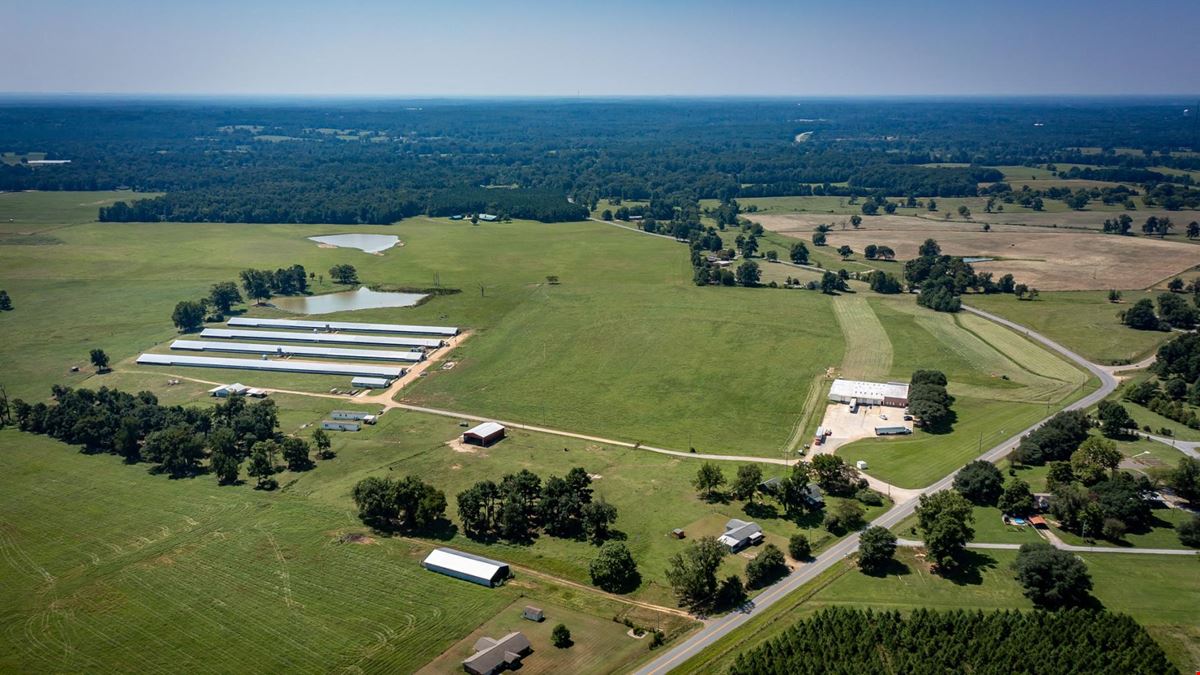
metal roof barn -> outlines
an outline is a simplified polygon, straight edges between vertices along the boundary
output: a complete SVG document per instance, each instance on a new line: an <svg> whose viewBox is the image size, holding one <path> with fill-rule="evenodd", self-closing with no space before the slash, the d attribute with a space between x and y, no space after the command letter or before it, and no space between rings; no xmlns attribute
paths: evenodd
<svg viewBox="0 0 1200 675"><path fill-rule="evenodd" d="M459 332L459 327L392 324L281 319L265 319L245 317L233 317L226 323L230 326L266 327L292 329L381 333L394 333L424 335L456 336Z"/></svg>
<svg viewBox="0 0 1200 675"><path fill-rule="evenodd" d="M498 584L509 576L509 566L501 562L447 548L436 548L421 563L426 569L474 583L490 587Z"/></svg>
<svg viewBox="0 0 1200 675"><path fill-rule="evenodd" d="M501 424L494 422L486 422L480 424L475 427L463 433L463 440L465 443L483 446L488 446L504 438L507 429Z"/></svg>
<svg viewBox="0 0 1200 675"><path fill-rule="evenodd" d="M391 380L387 379L370 377L354 377L351 382L351 386L358 388L385 388L391 386Z"/></svg>
<svg viewBox="0 0 1200 675"><path fill-rule="evenodd" d="M443 343L440 339L361 335L346 335L342 334L280 331L263 331L232 329L206 328L201 332L200 337L205 338L238 339L251 339L269 341L292 341L316 343L400 347L412 347L435 348L441 347Z"/></svg>
<svg viewBox="0 0 1200 675"><path fill-rule="evenodd" d="M396 379L402 376L406 370L400 367L288 360L241 359L170 354L141 354L137 360L137 364L188 367L219 368L334 375L371 376Z"/></svg>
<svg viewBox="0 0 1200 675"><path fill-rule="evenodd" d="M250 343L182 340L175 340L170 347L174 350L183 350L253 354L266 354L282 356L306 356L318 358L334 358L338 359L418 362L424 360L425 353L418 351L360 350L331 347L320 347Z"/></svg>

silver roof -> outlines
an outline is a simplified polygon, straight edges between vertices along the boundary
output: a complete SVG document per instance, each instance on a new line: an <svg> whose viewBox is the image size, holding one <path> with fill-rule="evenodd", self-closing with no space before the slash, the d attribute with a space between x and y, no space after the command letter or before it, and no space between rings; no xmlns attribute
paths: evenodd
<svg viewBox="0 0 1200 675"><path fill-rule="evenodd" d="M297 341L301 342L354 345L399 346L434 348L440 347L443 343L440 339L382 336L282 331L264 331L214 328L206 328L201 332L200 337L207 338L238 339L252 339L268 341Z"/></svg>
<svg viewBox="0 0 1200 675"><path fill-rule="evenodd" d="M453 336L459 333L459 327L371 323L354 322L256 318L248 317L233 317L227 323L232 326L286 328L291 329L370 332L379 333L400 333L404 334Z"/></svg>
<svg viewBox="0 0 1200 675"><path fill-rule="evenodd" d="M324 358L332 358L356 360L378 360L418 362L424 359L424 354L418 351L360 350L331 347L319 347L254 343L183 340L175 340L170 347L174 350L184 350L241 353L261 354L296 355Z"/></svg>
<svg viewBox="0 0 1200 675"><path fill-rule="evenodd" d="M235 369L357 376L361 375L395 379L403 375L406 369L400 367L328 362L319 362L287 360L240 359L172 354L141 354L137 360L137 364L188 367L229 368Z"/></svg>

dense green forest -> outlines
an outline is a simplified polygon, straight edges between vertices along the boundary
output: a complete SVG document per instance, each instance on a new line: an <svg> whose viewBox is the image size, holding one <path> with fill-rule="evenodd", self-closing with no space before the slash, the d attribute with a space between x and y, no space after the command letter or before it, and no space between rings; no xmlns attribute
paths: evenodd
<svg viewBox="0 0 1200 675"><path fill-rule="evenodd" d="M906 617L897 612L831 608L802 621L778 637L739 656L730 671L731 675L830 673L1065 673L1162 674L1173 670L1164 653L1142 627L1128 616L1089 610L1071 610L1059 612L963 611L941 612L919 609Z"/></svg>
<svg viewBox="0 0 1200 675"><path fill-rule="evenodd" d="M1183 114L1187 102L1162 99L770 100L735 99L707 100L257 101L248 100L126 101L111 99L0 100L0 152L12 153L0 167L0 190L129 189L169 193L162 198L117 204L101 213L104 220L386 223L423 213L446 215L478 213L552 221L579 219L600 198L691 200L776 195L974 196L977 183L999 181L999 173L981 166L1083 163L1103 167L1078 176L1135 181L1168 205L1196 200L1185 189L1191 178L1147 168L1200 169L1200 157L1179 150L1196 149L1198 132L1195 115ZM29 164L28 152L71 161L66 164ZM959 166L929 167L928 163L955 163Z"/></svg>

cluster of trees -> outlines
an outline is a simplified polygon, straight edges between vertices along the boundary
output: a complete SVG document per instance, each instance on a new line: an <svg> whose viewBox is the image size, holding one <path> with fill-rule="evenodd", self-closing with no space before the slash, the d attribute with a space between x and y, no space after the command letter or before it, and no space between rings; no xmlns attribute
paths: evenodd
<svg viewBox="0 0 1200 675"><path fill-rule="evenodd" d="M1054 461L1066 461L1087 437L1091 422L1082 411L1065 411L1057 414L1039 427L1023 437L1012 454L1013 461L1027 465L1040 465Z"/></svg>
<svg viewBox="0 0 1200 675"><path fill-rule="evenodd" d="M830 664L847 673L918 672L1086 672L1163 673L1175 670L1162 649L1140 624L1127 615L1080 609L1046 612L956 610L945 612L920 608L908 613L841 608L827 608L793 625L780 635L738 655L729 671L730 675L757 675L761 673L813 673Z"/></svg>
<svg viewBox="0 0 1200 675"><path fill-rule="evenodd" d="M1005 482L998 468L990 462L979 460L967 464L956 474L953 485L954 490L972 503L979 506L997 506L1003 513L1014 516L1025 516L1032 515L1036 508L1034 496L1028 483L1014 476Z"/></svg>
<svg viewBox="0 0 1200 675"><path fill-rule="evenodd" d="M955 398L947 392L948 380L943 372L935 370L920 369L913 372L910 382L908 410L922 427L935 432L945 432L956 418L952 408Z"/></svg>
<svg viewBox="0 0 1200 675"><path fill-rule="evenodd" d="M869 244L864 247L863 253L865 258L869 260L893 260L895 256L895 252L891 247L884 245Z"/></svg>
<svg viewBox="0 0 1200 675"><path fill-rule="evenodd" d="M1121 457L1114 447L1105 447L1112 442L1092 436L1072 457L1070 462L1055 462L1050 465L1047 484L1052 496L1051 512L1065 529L1088 539L1101 538L1119 542L1127 532L1141 532L1148 530L1152 517L1148 496L1155 488L1146 476L1134 477L1128 473L1114 470Z"/></svg>
<svg viewBox="0 0 1200 675"><path fill-rule="evenodd" d="M1200 416L1197 415L1195 407L1200 404L1200 387L1194 383L1190 385L1180 376L1174 375L1162 381L1154 380L1146 380L1130 387L1124 393L1125 400L1138 404L1162 416L1194 429L1200 429Z"/></svg>
<svg viewBox="0 0 1200 675"><path fill-rule="evenodd" d="M379 530L409 533L434 531L445 524L446 497L442 491L414 476L406 476L400 479L369 477L359 481L354 487L352 494L360 519L365 523Z"/></svg>
<svg viewBox="0 0 1200 675"><path fill-rule="evenodd" d="M943 574L956 569L960 566L965 545L974 538L974 520L972 504L955 490L944 490L934 493L921 495L916 510L918 524L930 562L937 573Z"/></svg>
<svg viewBox="0 0 1200 675"><path fill-rule="evenodd" d="M273 272L269 270L246 269L239 273L242 288L245 292L247 297L256 301L266 300L275 295L295 295L307 293L309 280L316 275L307 273L302 265L296 264L286 268L280 268Z"/></svg>
<svg viewBox="0 0 1200 675"><path fill-rule="evenodd" d="M612 526L617 517L617 509L602 498L593 500L590 475L583 468L577 467L570 470L565 477L552 476L543 483L540 477L527 470L503 476L499 483L484 479L456 496L458 512L465 534L474 539L485 540L497 538L515 542L528 542L539 529L552 536L564 538L585 538L598 546L613 535Z"/></svg>
<svg viewBox="0 0 1200 675"><path fill-rule="evenodd" d="M1143 381L1128 388L1124 394L1124 399L1143 406L1163 416L1192 428L1200 428L1200 420L1195 409L1200 403L1200 361L1196 356L1200 347L1200 335L1185 332L1158 348L1156 363L1151 367L1157 378Z"/></svg>
<svg viewBox="0 0 1200 675"><path fill-rule="evenodd" d="M276 406L270 399L249 403L243 396L232 396L209 409L160 405L152 392L140 392L136 395L103 387L97 390L67 388L56 385L52 388L53 406L43 402L30 404L18 398L11 404L13 421L20 430L49 436L69 444L80 445L85 453L108 453L120 456L129 464L144 462L154 464L152 471L176 478L191 476L210 470L222 484L237 483L243 462L249 458L248 474L258 479L259 487L274 487L272 476L278 471L276 460L281 457L291 471L311 469L310 446L304 439L279 434ZM330 457L328 437L322 432L313 436L323 457Z"/></svg>
<svg viewBox="0 0 1200 675"><path fill-rule="evenodd" d="M0 290L0 311L10 311L14 308L9 294L4 290Z"/></svg>
<svg viewBox="0 0 1200 675"><path fill-rule="evenodd" d="M917 301L919 305L941 312L957 312L961 307L960 295L976 284L976 276L973 268L958 257L942 255L940 247L934 239L928 239L919 247L918 256L905 263L904 276L909 286L921 288Z"/></svg>
<svg viewBox="0 0 1200 675"><path fill-rule="evenodd" d="M718 571L727 552L725 547L713 537L702 537L669 559L666 575L680 605L698 614L737 607L746 601L746 589L762 588L788 573L788 566L783 551L771 543L766 544L746 566L746 581L734 574L718 580Z"/></svg>
<svg viewBox="0 0 1200 675"><path fill-rule="evenodd" d="M752 505L760 498L769 498L778 504L786 517L794 519L821 508L820 501L813 499L809 484L815 484L828 495L853 496L866 487L866 483L858 475L856 470L845 464L841 457L830 455L817 455L811 463L802 461L796 463L788 474L780 478L777 483L765 484L761 467L755 463L740 466L733 481L728 481L720 466L712 462L706 462L700 466L692 483L701 498L707 501L722 501L732 498L745 501Z"/></svg>
<svg viewBox="0 0 1200 675"><path fill-rule="evenodd" d="M1124 325L1139 330L1155 330L1166 331L1174 328L1189 330L1195 327L1200 319L1200 313L1196 308L1190 307L1181 295L1174 293L1162 293L1157 298L1158 308L1149 298L1143 298L1134 303L1129 309L1119 312L1118 317Z"/></svg>

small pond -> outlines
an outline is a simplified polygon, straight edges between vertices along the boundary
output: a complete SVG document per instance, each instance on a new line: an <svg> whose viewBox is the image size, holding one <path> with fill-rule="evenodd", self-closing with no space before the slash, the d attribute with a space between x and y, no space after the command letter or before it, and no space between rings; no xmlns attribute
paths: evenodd
<svg viewBox="0 0 1200 675"><path fill-rule="evenodd" d="M414 306L427 296L419 293L389 292L375 291L365 287L361 287L357 290L310 296L283 296L273 297L270 302L279 309L298 314L323 314L363 309L393 307L409 307Z"/></svg>
<svg viewBox="0 0 1200 675"><path fill-rule="evenodd" d="M308 239L326 245L342 248L356 248L368 253L380 253L400 243L397 235L365 234L352 233L348 234L327 235L308 237Z"/></svg>

